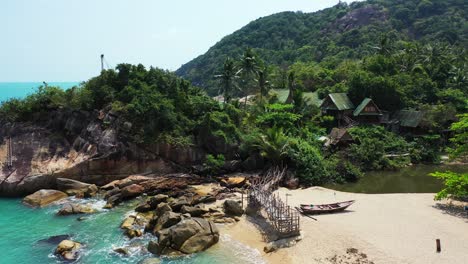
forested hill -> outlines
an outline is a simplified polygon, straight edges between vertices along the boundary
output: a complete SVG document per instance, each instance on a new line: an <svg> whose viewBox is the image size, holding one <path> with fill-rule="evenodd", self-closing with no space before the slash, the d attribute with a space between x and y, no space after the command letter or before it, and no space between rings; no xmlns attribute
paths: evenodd
<svg viewBox="0 0 468 264"><path fill-rule="evenodd" d="M190 80L196 85L203 87L211 94L218 94L217 83L213 77L222 68L223 62L227 56L238 59L247 47L253 48L267 63L284 68L296 62L307 62L316 61L327 67L333 68L344 59L359 59L373 52L387 42L418 41L423 44L442 42L458 46L468 46L468 25L467 20L468 4L467 0L368 0L349 4L340 3L332 7L313 13L291 12L284 12L261 18L254 21L232 34L225 37L204 54L187 63L177 70L177 74Z"/></svg>

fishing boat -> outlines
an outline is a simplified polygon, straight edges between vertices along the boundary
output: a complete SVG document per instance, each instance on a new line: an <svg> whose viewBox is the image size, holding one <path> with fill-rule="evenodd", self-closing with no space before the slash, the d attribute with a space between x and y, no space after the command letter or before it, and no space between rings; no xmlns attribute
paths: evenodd
<svg viewBox="0 0 468 264"><path fill-rule="evenodd" d="M345 210L347 208L352 205L355 201L353 200L349 200L351 201L346 201L337 203L329 204L323 204L317 205L309 204L311 205L301 204L300 207L302 213L307 214L318 214L329 213L333 213Z"/></svg>

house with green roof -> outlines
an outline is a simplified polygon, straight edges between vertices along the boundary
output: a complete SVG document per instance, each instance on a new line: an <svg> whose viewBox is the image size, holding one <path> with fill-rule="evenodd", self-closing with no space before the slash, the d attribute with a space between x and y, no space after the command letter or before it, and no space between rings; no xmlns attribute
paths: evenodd
<svg viewBox="0 0 468 264"><path fill-rule="evenodd" d="M382 112L372 99L368 98L365 98L356 108L353 113L353 119L360 123L373 124L380 124L383 114Z"/></svg>
<svg viewBox="0 0 468 264"><path fill-rule="evenodd" d="M421 134L425 134L425 129L421 125L423 121L424 117L424 112L410 109L402 110L396 112L393 116L393 122L397 125L397 129L393 128L393 130L397 130L404 133Z"/></svg>
<svg viewBox="0 0 468 264"><path fill-rule="evenodd" d="M355 108L353 104L346 93L330 93L322 102L320 106L323 115L329 115L334 117L337 122L339 126L348 125L347 117L351 116Z"/></svg>

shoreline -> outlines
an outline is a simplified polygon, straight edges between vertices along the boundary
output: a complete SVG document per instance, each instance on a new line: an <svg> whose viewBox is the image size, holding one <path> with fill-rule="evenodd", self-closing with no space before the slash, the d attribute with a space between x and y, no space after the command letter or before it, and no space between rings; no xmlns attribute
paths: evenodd
<svg viewBox="0 0 468 264"><path fill-rule="evenodd" d="M301 217L301 232L303 239L290 248L282 248L272 253L263 253L263 247L267 244L264 240L260 231L249 216L243 216L237 224L223 227L222 232L231 236L236 240L259 251L267 263L308 263L312 260L316 263L442 263L462 264L468 257L468 252L465 247L468 243L468 233L462 231L468 229L468 215L457 214L447 210L446 203L433 201L434 193L375 194L347 193L319 187L313 187L308 189L290 190L282 188L276 191L281 197L285 197L286 193L291 194L288 198L290 206L296 206L302 203L330 203L343 200L356 200L355 204L342 213L314 216L318 221L305 217ZM436 253L435 239L441 239L442 247L442 253Z"/></svg>

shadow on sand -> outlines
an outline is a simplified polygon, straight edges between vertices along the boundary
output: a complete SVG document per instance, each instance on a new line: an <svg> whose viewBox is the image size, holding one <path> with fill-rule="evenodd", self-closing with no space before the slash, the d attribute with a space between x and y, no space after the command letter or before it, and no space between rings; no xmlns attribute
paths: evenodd
<svg viewBox="0 0 468 264"><path fill-rule="evenodd" d="M445 204L438 203L432 207L440 210L445 214L446 214L464 219L466 223L467 222L468 224L468 211L466 210L465 210L464 206L461 205Z"/></svg>

